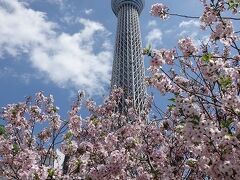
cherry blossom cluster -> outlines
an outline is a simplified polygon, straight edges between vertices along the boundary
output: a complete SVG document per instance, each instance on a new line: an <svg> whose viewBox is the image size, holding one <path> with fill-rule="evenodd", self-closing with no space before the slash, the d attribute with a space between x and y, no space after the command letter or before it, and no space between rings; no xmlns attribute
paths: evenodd
<svg viewBox="0 0 240 180"><path fill-rule="evenodd" d="M216 40L220 40L224 45L230 46L230 45L235 43L235 41L239 38L234 32L234 30L232 22L230 21L231 17L225 17L221 14L225 14L226 10L232 10L234 14L236 14L239 8L239 3L240 2L220 0L222 1L213 1L207 2L209 1L203 1L204 7L205 9L203 14L200 18L201 27L205 30L208 26L212 32L210 36L210 39L214 42L216 42Z"/></svg>
<svg viewBox="0 0 240 180"><path fill-rule="evenodd" d="M214 24L212 23L217 22L218 18L218 12L212 7L210 7L205 4L205 8L202 16L200 18L201 26L204 30L207 26Z"/></svg>
<svg viewBox="0 0 240 180"><path fill-rule="evenodd" d="M232 44L235 39L236 41L237 37L234 33L234 28L233 30L232 22L228 20L229 21L225 20L227 21L222 21L217 23L215 29L215 31L211 34L210 38L212 41L219 40L225 45L229 45L228 46Z"/></svg>
<svg viewBox="0 0 240 180"><path fill-rule="evenodd" d="M165 64L171 65L174 64L174 61L176 53L175 49L170 50L162 49L158 50L154 49L156 50L152 50L150 54L147 54L152 57L150 64L152 68L153 66L154 68L152 70L160 68Z"/></svg>
<svg viewBox="0 0 240 180"><path fill-rule="evenodd" d="M156 16L161 18L162 19L167 19L169 15L168 12L169 11L168 7L161 3L157 3L153 5L152 4L151 10L150 12L152 16Z"/></svg>
<svg viewBox="0 0 240 180"><path fill-rule="evenodd" d="M186 56L186 58L189 57L191 55L196 55L196 54L198 50L196 46L192 40L192 39L188 37L186 38L180 39L178 42L179 48L182 52L185 58Z"/></svg>
<svg viewBox="0 0 240 180"><path fill-rule="evenodd" d="M216 59L211 59L207 62L204 62L202 59L199 63L199 66L203 76L206 80L214 82L215 81L219 78L218 74L220 73L220 69L224 67L225 64L221 58L214 58Z"/></svg>
<svg viewBox="0 0 240 180"><path fill-rule="evenodd" d="M172 96L165 111L156 106L159 100L153 97L146 98L146 108L138 115L132 106L131 99L126 99L127 109L126 113L120 113L115 110L123 96L123 90L115 87L102 105L97 105L92 99L85 99L84 93L79 92L65 120L58 114L59 108L55 106L53 96L46 96L41 92L37 93L34 98L28 97L25 102L10 104L3 108L0 115L3 124L0 128L0 175L12 179L91 179L95 180L102 179L135 179L140 180L163 179L239 179L240 175L240 110L240 54L238 36L234 31L234 24L228 19L221 18L223 13L227 12L230 1L216 0L202 0L204 7L203 16L199 19L206 29L210 26L210 41L198 48L189 37L179 40L177 49L166 49L154 50L147 48L142 52L150 58L150 75L146 79L146 85L154 87L162 95ZM168 14L168 8L162 4L155 4L152 8L151 14L165 19ZM80 113L80 106L88 108L90 115L83 118ZM59 149L64 157L64 162L58 166Z"/></svg>
<svg viewBox="0 0 240 180"><path fill-rule="evenodd" d="M36 94L35 102L28 98L25 102L16 104L12 104L5 107L1 113L1 118L6 122L5 128L2 128L0 135L0 142L1 146L0 151L0 175L14 179L37 179L39 178L46 179L49 175L48 171L52 168L43 165L47 163L47 158L51 153L54 157L54 154L50 147L48 150L45 146L49 143L51 138L56 138L56 133L60 131L60 129L62 122L57 112L59 108L54 105L54 101L51 95L48 97L44 96L42 92ZM48 123L50 127L45 127L39 132L34 133L34 129L36 124L42 124L44 123ZM58 172L57 168L55 171Z"/></svg>
<svg viewBox="0 0 240 180"><path fill-rule="evenodd" d="M166 179L171 177L172 173L174 178L181 179L238 179L239 175L240 163L239 159L234 158L239 155L240 140L239 127L240 121L239 117L240 81L240 69L238 57L240 54L238 41L239 37L234 31L234 24L228 18L222 17L221 13L225 13L228 8L225 6L228 4L223 1L203 1L205 10L200 20L205 29L209 26L211 31L210 40L207 44L203 43L201 47L197 47L190 38L186 38L179 40L179 48L183 56L179 54L174 56L173 65L169 71L168 64L162 63L161 67L156 70L156 63L150 63L151 76L146 79L148 85L155 87L163 94L168 93L173 93L166 113L159 113L162 121L162 128L166 130L164 135L168 135L166 140L174 142L169 146L172 148L169 156L174 164ZM148 49L148 57L153 52L156 50ZM177 66L176 70L173 69L174 65ZM179 166L181 170L175 168ZM182 69L179 73L179 67ZM177 174L182 171L182 174Z"/></svg>

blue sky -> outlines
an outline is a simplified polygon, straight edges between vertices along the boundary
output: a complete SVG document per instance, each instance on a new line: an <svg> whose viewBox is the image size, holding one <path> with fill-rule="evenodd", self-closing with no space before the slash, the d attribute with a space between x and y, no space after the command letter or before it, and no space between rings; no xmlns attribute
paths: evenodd
<svg viewBox="0 0 240 180"><path fill-rule="evenodd" d="M66 114L70 106L75 93L80 89L86 90L87 94L99 102L105 96L109 93L110 78L116 26L117 20L112 12L110 0L0 0L0 93L0 107L4 106L9 103L14 103L19 101L23 101L25 96L33 95L39 91L43 91L46 95L53 94L55 98L56 103L60 108L61 114ZM176 18L171 18L165 22L155 17L151 17L149 13L152 3L161 2L167 5L170 9L170 11L182 14L200 15L201 9L201 5L198 0L146 0L146 4L140 20L141 24L143 46L151 42L155 48L174 48L179 37L191 36L198 43L201 38L204 38L204 34L199 30L199 23L195 20ZM166 104L161 96L157 96L158 100L162 104ZM145 58L146 66L148 60Z"/></svg>

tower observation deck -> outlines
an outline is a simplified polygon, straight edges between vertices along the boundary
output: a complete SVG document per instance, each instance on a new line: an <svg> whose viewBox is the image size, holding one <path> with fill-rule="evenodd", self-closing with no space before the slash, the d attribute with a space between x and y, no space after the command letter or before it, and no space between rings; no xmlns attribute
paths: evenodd
<svg viewBox="0 0 240 180"><path fill-rule="evenodd" d="M113 89L114 86L123 88L124 94L122 99L118 107L118 111L122 112L126 112L127 108L125 101L125 99L130 98L133 102L133 106L138 113L143 109L144 105L145 96L144 73L144 66L142 52L141 34L140 31L139 17L143 9L145 2L144 0L112 0L112 9L118 20L117 27L116 41L114 55L114 59L113 63L111 85Z"/></svg>

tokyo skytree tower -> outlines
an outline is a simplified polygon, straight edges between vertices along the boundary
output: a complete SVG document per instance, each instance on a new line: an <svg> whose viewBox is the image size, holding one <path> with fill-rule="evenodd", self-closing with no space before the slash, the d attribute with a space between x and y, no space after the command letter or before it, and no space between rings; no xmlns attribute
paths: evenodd
<svg viewBox="0 0 240 180"><path fill-rule="evenodd" d="M139 21L139 16L143 9L146 0L112 0L112 9L118 20L117 29L116 40L112 73L111 86L114 87L114 86L123 88L124 92L124 95L121 102L118 106L118 111L122 112L126 112L127 108L126 103L124 99L130 98L133 102L133 106L137 111L138 114L144 107L145 94L144 75L144 66L142 52L142 48L140 28Z"/></svg>

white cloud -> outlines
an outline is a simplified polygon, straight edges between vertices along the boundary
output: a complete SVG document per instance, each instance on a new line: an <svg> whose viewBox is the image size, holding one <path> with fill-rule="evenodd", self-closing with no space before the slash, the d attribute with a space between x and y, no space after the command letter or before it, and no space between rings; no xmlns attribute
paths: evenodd
<svg viewBox="0 0 240 180"><path fill-rule="evenodd" d="M30 81L34 79L34 80L39 79L41 78L36 74L24 73L17 72L14 68L10 67L2 67L4 68L0 68L0 78L7 78L11 77L22 83L27 84L29 84Z"/></svg>
<svg viewBox="0 0 240 180"><path fill-rule="evenodd" d="M84 11L86 15L89 15L93 13L93 9L85 9Z"/></svg>
<svg viewBox="0 0 240 180"><path fill-rule="evenodd" d="M188 21L183 21L179 24L179 28L190 28L195 27L199 28L200 26L199 20L190 20Z"/></svg>
<svg viewBox="0 0 240 180"><path fill-rule="evenodd" d="M65 3L69 0L43 0L46 2L52 4L57 5L62 9L64 9L65 8L67 3ZM38 1L44 1L42 0L19 0L17 1L23 2L30 3ZM16 1L18 0L14 0Z"/></svg>
<svg viewBox="0 0 240 180"><path fill-rule="evenodd" d="M148 27L156 27L157 25L157 21L156 20L152 20L148 22Z"/></svg>
<svg viewBox="0 0 240 180"><path fill-rule="evenodd" d="M78 32L73 34L61 33L56 32L57 25L49 21L44 13L32 10L15 0L0 0L0 22L1 26L0 31L0 55L8 54L15 56L25 53L29 55L29 63L47 78L62 87L72 87L84 89L91 93L97 94L101 92L106 84L109 83L110 73L111 68L112 51L108 45L108 32L102 24L85 19L80 19L79 22L84 27ZM102 42L95 42L96 38L100 39ZM98 49L94 49L95 45L99 47Z"/></svg>
<svg viewBox="0 0 240 180"><path fill-rule="evenodd" d="M169 30L165 30L164 33L165 35L168 34L174 33L174 30L172 29L167 29Z"/></svg>
<svg viewBox="0 0 240 180"><path fill-rule="evenodd" d="M61 10L65 9L69 7L69 2L66 2L69 0L47 0L48 3L54 4L59 6Z"/></svg>
<svg viewBox="0 0 240 180"><path fill-rule="evenodd" d="M28 53L30 48L39 44L44 44L51 35L52 37L55 33L54 31L55 25L54 23L46 21L44 13L34 11L26 8L21 4L15 0L2 0L0 3L0 22L1 26L0 31L0 50L3 55L4 51L14 56L18 55L18 52L23 52Z"/></svg>
<svg viewBox="0 0 240 180"><path fill-rule="evenodd" d="M154 29L153 29L147 34L146 39L147 43L153 45L151 46L156 47L162 44L162 36L163 34L161 30L156 28Z"/></svg>
<svg viewBox="0 0 240 180"><path fill-rule="evenodd" d="M181 38L186 37L190 37L194 42L197 46L199 46L203 43L201 42L206 42L208 40L208 36L204 34L203 33L200 29L200 25L198 20L191 20L187 21L182 21L179 25L180 30L181 30L179 34L178 32L178 36Z"/></svg>

